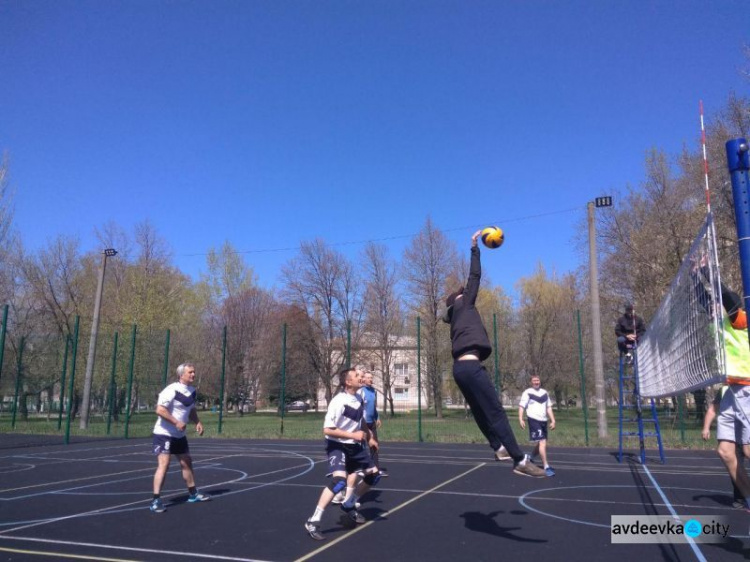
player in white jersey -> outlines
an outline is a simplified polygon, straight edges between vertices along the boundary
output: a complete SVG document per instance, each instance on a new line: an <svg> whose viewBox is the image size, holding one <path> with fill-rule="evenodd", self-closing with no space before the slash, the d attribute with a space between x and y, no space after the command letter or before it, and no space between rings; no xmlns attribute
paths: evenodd
<svg viewBox="0 0 750 562"><path fill-rule="evenodd" d="M546 390L542 389L540 378L535 375L530 378L532 386L523 392L518 408L519 423L522 428L526 427L523 417L525 411L528 420L530 441L535 442L535 448L531 456L533 458L538 454L543 462L546 476L553 477L555 473L548 463L546 449L548 420L549 418L549 429L554 430L556 423L549 395Z"/></svg>
<svg viewBox="0 0 750 562"><path fill-rule="evenodd" d="M357 392L362 385L362 379L355 369L346 368L339 373L339 392L330 401L324 423L324 432L329 469L332 477L331 481L321 494L314 513L305 523L305 529L314 540L326 540L320 531L320 524L324 511L338 492L346 490L346 497L340 508L356 523L360 524L366 521L356 508L357 500L378 481L378 471L374 464L370 455L370 447L377 449L378 444L363 421L364 411L364 404ZM363 474L363 480L357 486L358 474Z"/></svg>
<svg viewBox="0 0 750 562"><path fill-rule="evenodd" d="M196 488L191 458L185 432L188 420L195 423L197 433L202 436L204 429L195 408L196 398L196 390L192 385L195 379L195 366L191 363L183 363L176 368L178 381L167 386L158 396L156 411L158 417L153 430L153 453L158 457L158 466L154 476L153 487L153 498L149 509L155 513L163 513L166 509L160 497L161 490L173 455L178 457L189 493L188 502L192 503L210 500L210 496L199 492Z"/></svg>

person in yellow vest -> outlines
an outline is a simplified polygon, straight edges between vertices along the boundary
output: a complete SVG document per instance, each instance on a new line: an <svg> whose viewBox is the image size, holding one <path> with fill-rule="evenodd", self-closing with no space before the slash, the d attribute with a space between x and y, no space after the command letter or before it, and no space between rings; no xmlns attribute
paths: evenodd
<svg viewBox="0 0 750 562"><path fill-rule="evenodd" d="M727 313L724 319L723 331L726 362L726 377L727 389L720 400L717 421L717 436L718 444L717 453L725 465L734 485L738 488L745 502L745 509L750 511L750 479L743 465L743 457L750 457L750 347L748 342L747 319L746 311L742 307L742 301L738 294L732 291L722 284L721 289L722 305Z"/></svg>
<svg viewBox="0 0 750 562"><path fill-rule="evenodd" d="M702 438L706 440L710 439L712 422L717 418L721 400L729 386L723 385L715 394L714 398L708 406L704 419L702 431ZM732 478L733 496L732 507L736 509L744 509L746 505L745 499ZM743 456L740 448L736 446L737 455L740 465Z"/></svg>

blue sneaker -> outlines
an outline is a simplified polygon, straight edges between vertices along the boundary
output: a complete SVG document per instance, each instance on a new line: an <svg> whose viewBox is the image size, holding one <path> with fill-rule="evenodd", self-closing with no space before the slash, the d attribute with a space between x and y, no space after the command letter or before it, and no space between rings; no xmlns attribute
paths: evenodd
<svg viewBox="0 0 750 562"><path fill-rule="evenodd" d="M150 505L150 511L154 513L161 513L165 511L166 511L166 509L161 499L160 498L156 498L154 499L153 499Z"/></svg>
<svg viewBox="0 0 750 562"><path fill-rule="evenodd" d="M547 467L545 470L545 474L547 477L551 477L555 476L555 472L551 467Z"/></svg>
<svg viewBox="0 0 750 562"><path fill-rule="evenodd" d="M190 503L204 502L209 501L211 500L211 496L204 494L200 492L196 492L196 494L194 494L190 495L187 501Z"/></svg>

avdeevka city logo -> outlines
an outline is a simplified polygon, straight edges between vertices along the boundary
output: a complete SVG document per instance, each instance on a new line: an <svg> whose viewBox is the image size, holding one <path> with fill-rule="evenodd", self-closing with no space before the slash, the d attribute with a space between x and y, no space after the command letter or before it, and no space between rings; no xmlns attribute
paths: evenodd
<svg viewBox="0 0 750 562"><path fill-rule="evenodd" d="M685 523L684 528L684 534L692 538L698 537L702 532L702 526L700 522L695 519L691 519Z"/></svg>

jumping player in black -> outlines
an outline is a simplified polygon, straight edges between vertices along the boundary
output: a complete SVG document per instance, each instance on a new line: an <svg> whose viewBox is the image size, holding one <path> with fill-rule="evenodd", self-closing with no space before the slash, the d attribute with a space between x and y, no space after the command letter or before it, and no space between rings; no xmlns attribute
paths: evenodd
<svg viewBox="0 0 750 562"><path fill-rule="evenodd" d="M452 344L452 355L454 359L453 372L454 379L470 407L479 428L488 440L497 460L514 460L514 473L532 477L545 477L545 472L531 462L529 456L525 455L517 443L504 409L490 380L489 374L481 363L491 355L492 349L479 313L475 305L480 285L481 274L480 251L476 242L482 231L477 231L472 237L470 272L466 287L462 287L448 296L446 300L447 309L443 320L450 324L450 332Z"/></svg>

